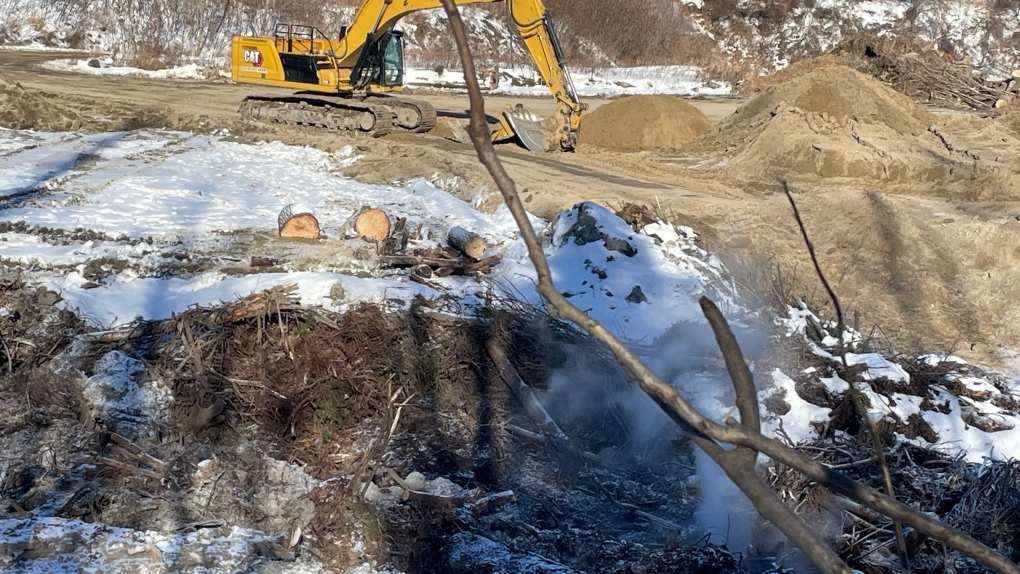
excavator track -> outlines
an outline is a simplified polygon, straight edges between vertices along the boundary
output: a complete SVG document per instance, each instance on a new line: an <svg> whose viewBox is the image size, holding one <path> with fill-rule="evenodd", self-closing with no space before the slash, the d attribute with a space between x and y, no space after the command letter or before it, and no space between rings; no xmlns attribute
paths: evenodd
<svg viewBox="0 0 1020 574"><path fill-rule="evenodd" d="M289 125L300 125L321 128L333 131L351 131L363 133L377 138L392 132L395 126L396 117L392 110L384 106L368 104L354 99L307 97L296 95L285 97L263 96L248 96L241 102L240 111L243 121L255 123L279 123Z"/></svg>
<svg viewBox="0 0 1020 574"><path fill-rule="evenodd" d="M437 113L434 107L427 102L391 96L369 96L365 101L374 105L383 105L393 110L396 117L396 126L400 129L417 133L422 133L430 131L437 125Z"/></svg>
<svg viewBox="0 0 1020 574"><path fill-rule="evenodd" d="M265 96L251 96L242 101L240 112L245 122L257 122L280 123L291 125L303 125L334 130L355 131L378 137L399 130L421 133L429 131L436 125L437 115L434 107L426 102L386 96L354 97L345 97L306 93L299 93L292 96L281 97Z"/></svg>

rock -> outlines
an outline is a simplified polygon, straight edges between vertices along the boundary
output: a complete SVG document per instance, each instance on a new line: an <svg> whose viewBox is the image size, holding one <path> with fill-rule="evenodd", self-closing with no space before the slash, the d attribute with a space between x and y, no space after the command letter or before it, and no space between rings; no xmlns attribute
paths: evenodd
<svg viewBox="0 0 1020 574"><path fill-rule="evenodd" d="M96 68L103 68L102 63L99 59L93 58L88 60L87 64L89 67Z"/></svg>
<svg viewBox="0 0 1020 574"><path fill-rule="evenodd" d="M590 206L586 202L576 205L577 217L575 222L564 235L572 238L576 245L586 245L600 240L604 242L606 249L618 252L628 257L634 257L638 252L627 240L612 236L599 229L596 219L590 212Z"/></svg>
<svg viewBox="0 0 1020 574"><path fill-rule="evenodd" d="M632 303L636 304L643 303L647 303L648 300L640 286L635 285L629 295L627 295L626 300Z"/></svg>
<svg viewBox="0 0 1020 574"><path fill-rule="evenodd" d="M411 473L406 477L405 482L408 487L413 490L417 490L421 491L426 489L427 481L426 477L421 473L416 471Z"/></svg>

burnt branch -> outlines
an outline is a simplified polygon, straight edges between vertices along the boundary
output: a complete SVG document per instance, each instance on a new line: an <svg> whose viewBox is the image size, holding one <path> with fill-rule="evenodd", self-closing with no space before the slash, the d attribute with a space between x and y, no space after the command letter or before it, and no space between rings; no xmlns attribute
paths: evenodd
<svg viewBox="0 0 1020 574"><path fill-rule="evenodd" d="M760 432L760 415L756 390L750 369L728 324L718 307L708 297L702 297L699 302L706 317L715 334L718 346L723 354L727 368L736 392L736 405L740 414L742 425L756 432Z"/></svg>
<svg viewBox="0 0 1020 574"><path fill-rule="evenodd" d="M756 453L761 453L804 474L807 478L865 506L911 526L920 532L970 556L983 565L996 572L1020 574L1020 567L973 538L913 509L878 491L862 485L773 439L768 438L732 419L721 424L702 415L671 386L663 381L621 342L596 321L571 304L555 287L541 244L527 217L514 183L503 167L493 146L485 119L483 98L478 84L475 66L468 47L466 30L454 0L442 0L464 69L470 103L470 124L468 131L479 159L492 176L519 228L538 276L537 292L544 297L553 316L573 322L604 345L628 374L682 428L691 432L693 441L716 461L750 499L760 513L770 520L824 572L852 572L818 536L781 501L756 473L753 464ZM745 448L726 450L719 443L725 443Z"/></svg>

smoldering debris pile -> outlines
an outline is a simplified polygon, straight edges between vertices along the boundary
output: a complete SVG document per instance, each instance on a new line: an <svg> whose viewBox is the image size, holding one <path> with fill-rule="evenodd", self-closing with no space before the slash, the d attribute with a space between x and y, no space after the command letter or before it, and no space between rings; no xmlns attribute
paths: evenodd
<svg viewBox="0 0 1020 574"><path fill-rule="evenodd" d="M308 572L324 564L342 571L390 572L389 566L419 572L537 571L611 573L660 570L665 563L685 571L735 572L737 561L727 550L674 535L687 534L696 491L690 480L690 445L677 436L663 444L676 461L667 469L609 455L629 441L627 428L595 416L562 419L576 446L565 449L523 413L493 365L485 343L496 341L539 392L551 372L577 360L604 375L585 389L601 407L612 406L612 394L628 393L627 380L596 345L538 312L521 307L494 314L486 321L453 319L425 305L400 314L369 305L340 314L299 305L291 288L279 287L221 306L191 309L166 321L136 323L114 331L64 336L57 359L39 364L16 359L14 377L0 380L0 396L9 416L0 417L0 434L6 446L0 478L0 530L11 535L0 541L0 568L49 568L86 563L109 571L126 559L143 572L180 568L240 571ZM32 403L20 385L33 383ZM67 536L46 538L58 529Z"/></svg>
<svg viewBox="0 0 1020 574"><path fill-rule="evenodd" d="M1015 509L1020 502L1020 463L1015 460L971 463L910 444L898 443L886 453L897 498L915 509L932 514L948 525L972 536L1014 561L1020 559L1020 520ZM783 465L771 464L766 471L768 479L790 504L828 535L828 540L847 563L862 572L883 573L901 572L891 520L841 497L835 497ZM874 465L861 463L873 459L874 451L868 438L859 436L811 441L800 446L804 453L825 464L836 467L855 480L881 490L883 483ZM912 567L922 571L939 571L944 568L959 572L986 572L968 558L907 528L906 537Z"/></svg>
<svg viewBox="0 0 1020 574"><path fill-rule="evenodd" d="M663 95L639 95L621 98L603 106L584 116L580 134L582 145L630 151L676 149L698 136L712 129L713 125L702 112L678 97Z"/></svg>
<svg viewBox="0 0 1020 574"><path fill-rule="evenodd" d="M896 496L901 501L972 536L1014 561L1020 558L1020 516L1015 512L1020 499L1020 465L1017 461L1016 433L1020 431L1020 404L1009 381L950 356L926 355L912 359L900 357L895 361L862 350L847 353L848 370L836 356L835 326L802 309L790 324L801 324L793 330L805 333L816 345L793 377L772 371L775 384L763 395L764 423L806 454L873 488L884 490L871 439L853 402L851 383L860 391L869 419L875 421L884 445ZM901 571L890 519L821 488L781 464L771 463L765 473L775 490L813 524L853 568L877 574ZM934 571L949 565L957 572L984 572L968 558L907 529L908 551L913 568ZM862 345L860 334L850 332L844 336L853 350Z"/></svg>

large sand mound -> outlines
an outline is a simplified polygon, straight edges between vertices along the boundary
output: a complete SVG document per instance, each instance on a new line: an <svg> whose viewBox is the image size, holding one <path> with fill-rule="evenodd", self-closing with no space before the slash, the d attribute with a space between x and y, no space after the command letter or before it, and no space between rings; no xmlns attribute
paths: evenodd
<svg viewBox="0 0 1020 574"><path fill-rule="evenodd" d="M80 117L72 110L43 96L25 89L19 84L10 82L0 73L0 126L15 129L33 129L43 131L70 131L78 129L83 125Z"/></svg>
<svg viewBox="0 0 1020 574"><path fill-rule="evenodd" d="M621 98L597 109L583 118L580 133L580 144L623 150L660 150L680 147L700 135L713 129L713 125L702 112L679 98L665 95L642 95Z"/></svg>
<svg viewBox="0 0 1020 574"><path fill-rule="evenodd" d="M900 184L915 191L972 200L1013 197L1017 173L1006 173L999 158L975 153L973 146L960 147L951 143L957 136L948 132L942 121L907 97L846 66L819 68L784 84L771 87L720 123L718 131L703 135L683 148L686 155L699 156L704 165L725 165L728 172L744 180L750 187L771 186L776 177L809 181L824 178L848 178L854 186L868 180ZM719 160L708 163L703 157Z"/></svg>
<svg viewBox="0 0 1020 574"><path fill-rule="evenodd" d="M904 95L846 66L839 65L818 68L791 81L771 87L758 97L739 109L720 126L724 129L746 126L770 114L779 106L784 104L807 113L825 115L843 125L852 120L859 123L883 125L902 135L921 136L935 120L935 116Z"/></svg>

